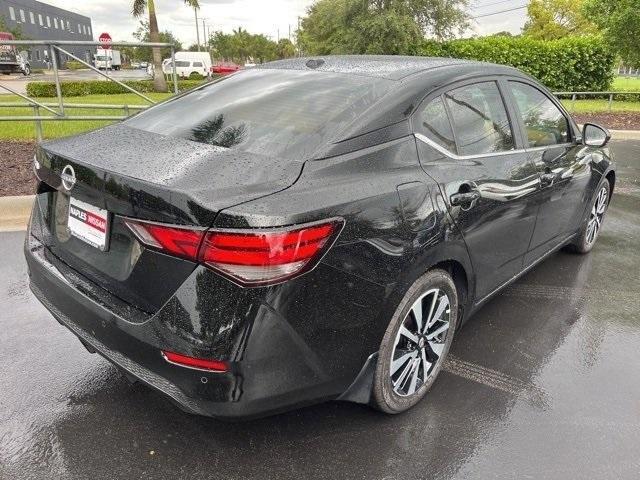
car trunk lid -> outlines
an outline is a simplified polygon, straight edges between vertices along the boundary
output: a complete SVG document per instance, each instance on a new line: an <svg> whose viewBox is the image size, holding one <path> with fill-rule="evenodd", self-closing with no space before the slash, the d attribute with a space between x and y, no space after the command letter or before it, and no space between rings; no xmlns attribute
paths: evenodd
<svg viewBox="0 0 640 480"><path fill-rule="evenodd" d="M90 280L126 301L148 312L156 311L175 291L196 267L195 263L143 248L124 223L124 217L132 217L149 221L205 228L210 226L221 209L235 205L283 190L295 182L301 170L302 162L281 159L208 145L138 130L119 124L79 136L47 142L37 149L38 177L48 185L38 197L43 227L42 239L50 252ZM68 223L70 198L109 212L108 249L102 251L71 234ZM72 168L75 181L70 189L65 188L72 182L62 182L63 172L69 174Z"/></svg>

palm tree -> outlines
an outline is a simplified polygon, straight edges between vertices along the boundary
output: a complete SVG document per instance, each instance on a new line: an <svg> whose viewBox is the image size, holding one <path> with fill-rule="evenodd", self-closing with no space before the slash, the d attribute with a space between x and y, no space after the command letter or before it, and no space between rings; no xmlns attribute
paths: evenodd
<svg viewBox="0 0 640 480"><path fill-rule="evenodd" d="M136 17L142 16L147 9L149 18L149 33L151 42L159 42L160 40L154 0L133 0L132 7L132 14ZM160 48L152 48L153 55L154 75L153 83L155 92L167 92L167 85L162 68L162 61ZM193 8L199 8L199 0L184 0L185 4Z"/></svg>

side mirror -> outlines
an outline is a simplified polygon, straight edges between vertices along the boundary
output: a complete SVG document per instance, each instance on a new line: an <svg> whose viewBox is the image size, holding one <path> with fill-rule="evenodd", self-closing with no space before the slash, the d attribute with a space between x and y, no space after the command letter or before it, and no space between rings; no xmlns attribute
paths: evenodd
<svg viewBox="0 0 640 480"><path fill-rule="evenodd" d="M607 129L596 124L589 123L585 123L583 127L582 133L582 137L584 145L594 147L603 147L607 144L611 137L610 133Z"/></svg>

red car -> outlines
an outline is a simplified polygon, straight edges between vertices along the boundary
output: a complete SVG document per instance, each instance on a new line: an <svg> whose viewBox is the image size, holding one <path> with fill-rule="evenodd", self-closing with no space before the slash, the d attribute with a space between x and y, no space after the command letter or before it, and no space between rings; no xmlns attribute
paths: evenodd
<svg viewBox="0 0 640 480"><path fill-rule="evenodd" d="M211 73L214 74L225 75L236 72L241 68L239 65L232 63L224 63L222 62L215 65L211 66Z"/></svg>

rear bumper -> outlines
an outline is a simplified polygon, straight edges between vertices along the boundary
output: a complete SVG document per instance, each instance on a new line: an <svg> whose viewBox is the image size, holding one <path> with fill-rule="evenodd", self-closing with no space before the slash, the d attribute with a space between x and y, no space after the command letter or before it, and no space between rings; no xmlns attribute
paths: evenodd
<svg viewBox="0 0 640 480"><path fill-rule="evenodd" d="M4 62L0 62L0 72L21 73L22 69L19 63Z"/></svg>
<svg viewBox="0 0 640 480"><path fill-rule="evenodd" d="M61 324L65 326L87 346L136 379L162 393L186 412L230 420L259 417L337 397L344 389L344 382L332 380L321 374L315 374L304 368L305 360L296 354L296 345L287 345L283 336L272 330L270 337L280 344L276 349L257 322L270 331L281 322L275 312L265 307L257 309L259 320L252 320L252 328L242 329L241 354L220 359L229 360L230 372L217 373L191 369L167 363L161 356L161 349L192 354L194 345L187 345L160 318L167 315L161 311L141 321L139 316L125 317L122 310L114 309L107 292L100 293L100 298L96 298L96 293L83 285L78 274L54 258L37 238L27 234L25 250L32 292ZM238 340L229 341L237 352ZM252 329L257 339L248 340Z"/></svg>

